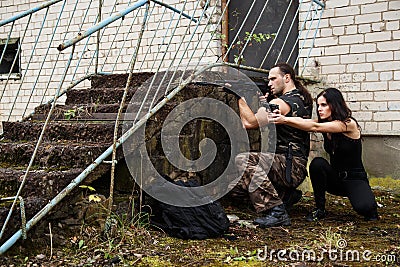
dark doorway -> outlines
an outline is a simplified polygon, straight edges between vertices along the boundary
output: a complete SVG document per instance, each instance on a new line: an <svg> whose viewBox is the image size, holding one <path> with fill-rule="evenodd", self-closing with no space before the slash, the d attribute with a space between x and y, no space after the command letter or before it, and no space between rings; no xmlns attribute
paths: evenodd
<svg viewBox="0 0 400 267"><path fill-rule="evenodd" d="M273 45L273 39L269 39L260 43L252 41L252 45L247 47L243 55L244 60L243 65L266 69L270 69L276 62L287 62L293 66L298 55L298 21L297 10L299 5L298 0L270 0L267 5L257 26L253 32L257 34L276 34L278 31L287 10L289 8L281 29ZM239 39L235 39L235 43L240 39L242 42L246 36L246 32L251 32L265 5L265 1L256 1L254 6L251 10L244 26L240 31L241 23L245 20L246 15L249 11L253 1L231 1L229 5L229 43L233 43L232 42L240 29ZM229 53L229 62L234 63L240 51L240 45L236 45ZM261 66L264 56L270 48L269 55Z"/></svg>

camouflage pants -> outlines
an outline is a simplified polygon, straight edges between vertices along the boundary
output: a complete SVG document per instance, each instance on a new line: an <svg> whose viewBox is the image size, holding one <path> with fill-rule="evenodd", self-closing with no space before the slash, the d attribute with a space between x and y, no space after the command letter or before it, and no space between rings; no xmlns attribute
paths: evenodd
<svg viewBox="0 0 400 267"><path fill-rule="evenodd" d="M286 172L286 159L285 155L280 154L253 152L243 153L236 156L235 160L239 173L243 175L236 185L230 185L232 189L230 193L231 197L238 198L244 198L248 196L257 213L262 212L282 203L282 199L289 190L295 188L302 183L307 175L307 160L300 157L293 157L292 163L291 184L288 183L285 176Z"/></svg>

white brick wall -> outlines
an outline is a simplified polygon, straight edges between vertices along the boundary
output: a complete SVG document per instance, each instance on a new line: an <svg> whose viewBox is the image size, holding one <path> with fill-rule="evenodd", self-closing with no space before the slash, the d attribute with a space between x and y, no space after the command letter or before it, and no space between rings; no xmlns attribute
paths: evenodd
<svg viewBox="0 0 400 267"><path fill-rule="evenodd" d="M320 55L314 55L309 61L309 66L307 66L305 76L323 80L326 86L333 86L342 90L352 109L356 118L360 121L364 134L391 134L400 135L400 9L400 0L389 1L367 0L325 0L326 8L321 19L320 29L315 42L315 48L320 50ZM300 14L300 18L305 18L304 14ZM321 66L316 68L312 64Z"/></svg>

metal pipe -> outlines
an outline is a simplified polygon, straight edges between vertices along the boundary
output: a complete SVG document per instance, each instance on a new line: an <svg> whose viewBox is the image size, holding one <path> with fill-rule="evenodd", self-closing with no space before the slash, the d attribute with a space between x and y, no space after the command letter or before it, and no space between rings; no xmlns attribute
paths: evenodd
<svg viewBox="0 0 400 267"><path fill-rule="evenodd" d="M56 48L60 51L61 51L69 47L83 39L91 35L97 31L101 29L115 21L125 16L129 13L138 8L146 4L148 0L140 0L134 4L130 7L113 15L90 28L83 33L78 33L78 36L67 41L61 44Z"/></svg>
<svg viewBox="0 0 400 267"><path fill-rule="evenodd" d="M323 8L325 8L325 3L322 2L318 0L314 0L312 1L319 5Z"/></svg>
<svg viewBox="0 0 400 267"><path fill-rule="evenodd" d="M112 145L102 154L79 175L66 187L56 196L41 210L32 218L27 222L26 227L27 232L39 221L57 204L79 184L100 164L112 153L113 149L113 145ZM207 70L217 66L223 66L223 63L216 63L208 65L202 68L198 71L194 73L180 85L173 90L161 101L136 123L124 134L120 137L116 143L116 149L123 143L138 129L147 122L147 120L151 117L167 103L171 99L178 93L188 84L194 80L196 76ZM22 234L22 230L18 230L14 235L7 240L0 248L0 256L4 253L20 238Z"/></svg>
<svg viewBox="0 0 400 267"><path fill-rule="evenodd" d="M222 51L222 55L221 55L225 62L228 62L228 57L226 56L227 52L227 46L229 42L229 24L228 26L229 20L229 16L228 9L227 0L222 0L222 4L221 9L222 9L224 14L223 13L222 27L222 37L221 39L222 43L221 47Z"/></svg>
<svg viewBox="0 0 400 267"><path fill-rule="evenodd" d="M151 0L151 1L156 3L169 9L191 20L196 23L197 23L197 20L190 16L169 5L156 0Z"/></svg>
<svg viewBox="0 0 400 267"><path fill-rule="evenodd" d="M15 21L21 18L36 12L40 10L50 6L58 2L62 1L64 0L52 0L38 6L25 11L18 14L8 19L6 19L2 21L0 21L0 27L7 24Z"/></svg>
<svg viewBox="0 0 400 267"><path fill-rule="evenodd" d="M107 217L110 218L112 209L114 192L115 171L116 163L116 159L117 149L116 144L118 136L119 123L126 100L128 94L129 88L132 82L134 67L135 69L135 64L137 60L137 56L139 52L139 48L144 34L149 12L150 2L148 2L146 7L139 37L136 47L134 55L132 57L130 70L128 78L120 105L115 122L113 141L112 164L111 168L110 187L110 193L109 197L108 206Z"/></svg>
<svg viewBox="0 0 400 267"><path fill-rule="evenodd" d="M99 31L97 31L97 35L96 50L95 68L95 73L99 72L98 71L99 54L100 44L100 40L101 32ZM102 5L103 1L101 0L99 0L98 15L98 23L100 23L102 16Z"/></svg>

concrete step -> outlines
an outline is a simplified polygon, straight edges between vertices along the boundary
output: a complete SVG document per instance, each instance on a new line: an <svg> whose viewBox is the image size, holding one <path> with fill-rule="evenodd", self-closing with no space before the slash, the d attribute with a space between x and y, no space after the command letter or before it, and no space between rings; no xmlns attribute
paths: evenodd
<svg viewBox="0 0 400 267"><path fill-rule="evenodd" d="M33 196L31 197L24 198L24 205L25 215L26 221L28 221L49 202L45 197L39 196ZM15 232L21 228L21 212L19 202L15 208L5 229L4 235L0 241L2 243L12 236ZM9 212L9 210L12 204L12 200L10 201L0 201L0 229L2 229L5 220Z"/></svg>
<svg viewBox="0 0 400 267"><path fill-rule="evenodd" d="M72 89L66 93L67 97L65 104L68 105L74 105L78 106L84 104L92 104L96 105L111 104L120 103L122 99L124 92L124 88L99 88L94 89L90 88L91 89ZM126 102L128 103L136 91L136 87L128 90Z"/></svg>
<svg viewBox="0 0 400 267"><path fill-rule="evenodd" d="M28 173L24 187L21 193L22 197L42 196L53 197L58 193L76 177L83 171L83 168L74 168L66 170L48 171L42 169L32 170ZM0 195L3 197L9 197L15 195L20 185L25 174L25 168L0 168Z"/></svg>
<svg viewBox="0 0 400 267"><path fill-rule="evenodd" d="M109 143L93 143L84 141L80 142L63 141L53 142L43 142L38 149L33 165L50 168L61 168L59 167L76 168L85 167L91 163L107 149L111 145L112 141L111 139ZM8 142L7 140L3 140L0 144L0 161L3 166L27 166L31 158L37 142L32 141L24 142Z"/></svg>
<svg viewBox="0 0 400 267"><path fill-rule="evenodd" d="M103 75L95 76L91 78L91 88L117 88L115 87L125 88L126 84L129 74L115 74L111 75ZM132 80L130 88L135 88L139 86L144 82L154 75L154 73L146 72L142 72L138 73L133 73Z"/></svg>
<svg viewBox="0 0 400 267"><path fill-rule="evenodd" d="M43 137L43 141L59 141L63 140L95 142L100 143L108 143L113 140L114 130L114 122L88 122L76 121L54 121L49 123ZM44 125L44 122L38 121L25 121L23 122L3 122L3 138L10 141L37 141ZM119 132L119 137L121 134L121 129Z"/></svg>

